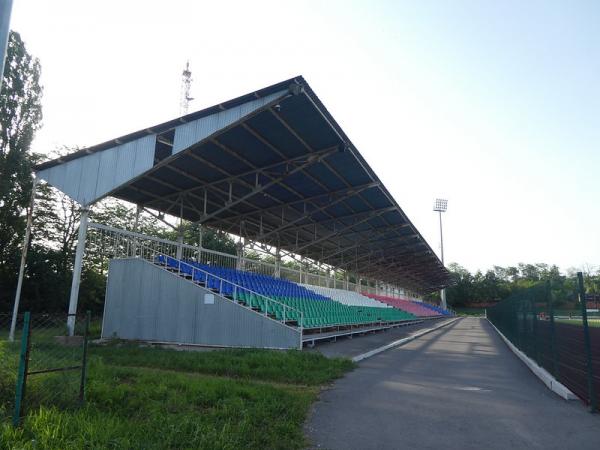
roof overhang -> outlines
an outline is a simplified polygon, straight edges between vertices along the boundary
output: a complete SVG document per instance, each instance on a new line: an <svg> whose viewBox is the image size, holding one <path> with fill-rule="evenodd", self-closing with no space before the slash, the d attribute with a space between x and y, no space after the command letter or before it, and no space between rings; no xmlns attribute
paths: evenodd
<svg viewBox="0 0 600 450"><path fill-rule="evenodd" d="M152 209L229 232L337 267L422 292L433 291L449 284L449 274L435 254L357 150L302 77L297 77L209 108L36 166L36 176L47 181L83 205L89 205L109 195Z"/></svg>

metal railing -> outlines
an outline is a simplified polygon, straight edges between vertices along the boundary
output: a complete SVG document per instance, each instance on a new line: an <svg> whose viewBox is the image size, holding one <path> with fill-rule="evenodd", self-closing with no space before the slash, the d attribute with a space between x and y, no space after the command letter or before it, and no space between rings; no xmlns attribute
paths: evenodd
<svg viewBox="0 0 600 450"><path fill-rule="evenodd" d="M154 254L160 253L184 260L193 260L206 265L216 266L272 276L277 276L277 268L276 264L226 253L150 236L97 223L89 223L91 235L88 239L88 247L91 240L93 246L98 247L99 253L105 255L120 255L137 256L146 259L144 252L149 251ZM279 277L296 283L300 283L323 287L328 287L357 292L366 292L370 294L381 294L396 298L401 298L400 290L396 288L389 292L364 284L353 283L331 276L311 272L307 269L299 270L281 265L279 271ZM110 239L104 239L100 242L93 234L93 230L101 230L106 233L111 232L116 234Z"/></svg>
<svg viewBox="0 0 600 450"><path fill-rule="evenodd" d="M282 309L282 319L273 319L288 327L296 329L285 322L291 321L297 321L301 334L304 327L304 315L302 311L216 275L181 259L186 259L194 261L204 265L217 266L223 268L235 268L238 263L237 257L233 256L234 260L233 266L226 264L231 264L231 255L214 251L208 251L191 246L145 235L100 224L90 223L87 246L89 251L114 258L128 258L137 257L155 263L163 256L166 268L177 269L177 275L185 278L189 276L194 283L203 282L208 289L210 285L219 286L213 290L222 296L226 295L224 288L231 287L233 300L237 302L243 293L263 299L265 307L262 313L265 317L270 318L269 314L276 316L277 305ZM171 258L176 262L176 266L169 267L167 258ZM298 319L293 320L291 312L297 312Z"/></svg>

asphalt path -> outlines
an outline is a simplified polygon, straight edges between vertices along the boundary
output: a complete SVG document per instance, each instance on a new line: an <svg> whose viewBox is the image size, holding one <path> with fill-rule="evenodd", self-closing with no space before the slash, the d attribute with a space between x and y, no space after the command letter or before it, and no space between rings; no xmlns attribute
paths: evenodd
<svg viewBox="0 0 600 450"><path fill-rule="evenodd" d="M344 357L351 358L385 345L397 340L413 335L422 330L433 328L451 319L443 318L438 319L426 320L420 323L388 329L383 331L371 332L364 335L357 335L353 337L346 336L337 338L335 342L329 340L317 341L314 348L306 347L304 351L318 352L327 357Z"/></svg>
<svg viewBox="0 0 600 450"><path fill-rule="evenodd" d="M465 318L404 345L387 351L359 363L359 367L322 393L306 425L306 432L314 448L339 449L471 449L475 450L514 449L600 449L600 415L591 415L579 401L565 401L547 389L508 348L485 319Z"/></svg>

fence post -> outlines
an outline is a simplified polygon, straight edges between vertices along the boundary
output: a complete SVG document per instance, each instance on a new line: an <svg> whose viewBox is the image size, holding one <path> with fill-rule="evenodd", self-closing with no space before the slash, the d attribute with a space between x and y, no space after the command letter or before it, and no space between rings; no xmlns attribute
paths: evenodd
<svg viewBox="0 0 600 450"><path fill-rule="evenodd" d="M579 296L581 307L584 337L586 355L587 371L588 392L589 398L590 412L597 412L597 401L594 388L593 375L593 370L591 356L591 346L587 316L587 309L583 276L582 272L578 272L577 275L578 280Z"/></svg>
<svg viewBox="0 0 600 450"><path fill-rule="evenodd" d="M558 354L556 346L555 322L554 317L553 302L551 286L550 280L546 282L546 298L548 306L548 311L550 318L550 325L551 345L552 359L553 375L557 380L559 376L559 371Z"/></svg>
<svg viewBox="0 0 600 450"><path fill-rule="evenodd" d="M86 315L86 320L85 324L83 345L82 366L79 397L80 404L83 405L85 398L85 392L87 369L87 359L88 345L89 329L91 317L91 312L87 310Z"/></svg>
<svg viewBox="0 0 600 450"><path fill-rule="evenodd" d="M533 315L532 329L533 339L533 351L534 359L538 365L541 365L539 360L538 345L538 338L537 315L537 311L535 303L536 300L535 295L530 301L531 307L531 311Z"/></svg>
<svg viewBox="0 0 600 450"><path fill-rule="evenodd" d="M20 358L16 388L15 403L13 419L13 426L18 428L23 410L23 405L25 394L28 368L30 344L30 312L24 312L24 320L22 333Z"/></svg>

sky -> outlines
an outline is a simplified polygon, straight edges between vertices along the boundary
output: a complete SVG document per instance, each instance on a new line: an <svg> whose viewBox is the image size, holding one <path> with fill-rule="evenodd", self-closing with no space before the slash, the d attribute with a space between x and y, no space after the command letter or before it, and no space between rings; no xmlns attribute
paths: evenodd
<svg viewBox="0 0 600 450"><path fill-rule="evenodd" d="M302 74L431 246L439 253L439 222L432 208L435 198L448 198L448 211L443 215L445 261L459 263L470 270L537 262L559 265L563 269L600 265L600 2L503 0L327 1L117 1L15 0L10 27L21 33L29 51L41 60L44 119L32 149L45 153L61 146L90 146L179 116L181 73L188 59L193 76L191 112Z"/></svg>

